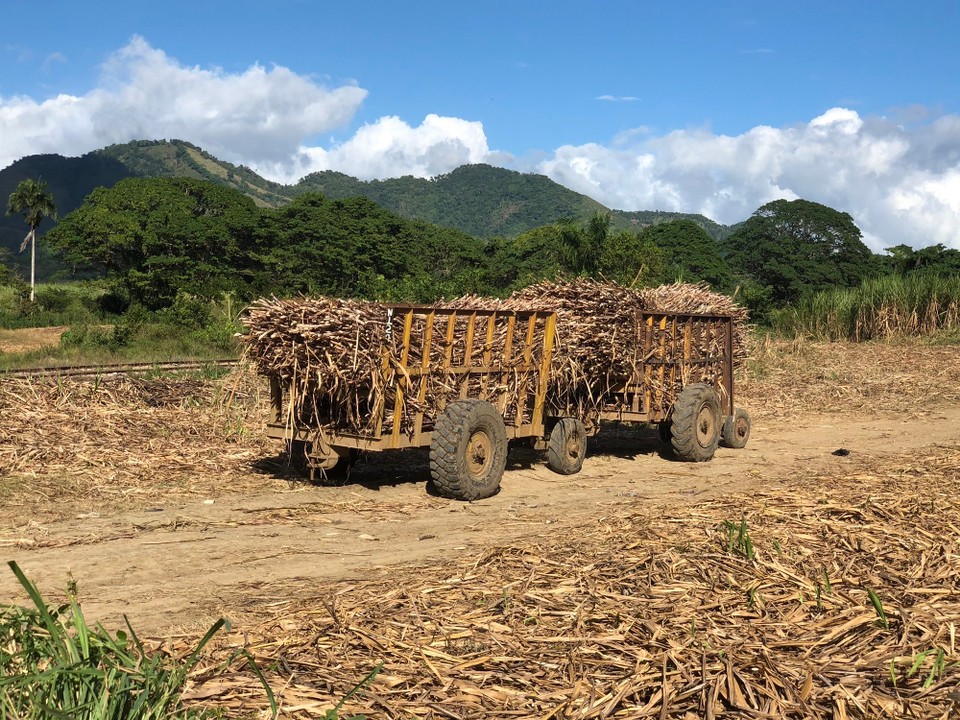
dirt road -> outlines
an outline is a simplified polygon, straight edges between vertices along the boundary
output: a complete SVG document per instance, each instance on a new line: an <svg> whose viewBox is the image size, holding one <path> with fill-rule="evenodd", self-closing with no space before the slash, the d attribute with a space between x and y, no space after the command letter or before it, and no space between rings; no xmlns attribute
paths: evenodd
<svg viewBox="0 0 960 720"><path fill-rule="evenodd" d="M478 555L483 549L526 538L562 533L641 507L661 506L664 512L682 513L684 504L755 487L786 486L795 478L836 468L848 471L887 454L935 454L937 445L960 443L960 406L951 405L919 418L808 415L754 422L752 439L745 450L720 449L712 462L701 464L678 463L663 455L655 434L648 431L610 431L593 440L583 472L567 477L551 473L535 453L517 447L512 453L499 495L477 503L461 503L427 495L425 455L381 455L360 462L349 485L330 489L264 478L262 494L223 495L188 504L166 504L161 497L147 510L116 515L105 510L43 525L28 523L0 532L3 559L15 560L46 594L56 598L71 576L78 582L86 615L113 628L126 614L137 631L154 633L203 628L216 618L253 612L281 598L321 596L336 580L363 577L401 565L442 562L453 556ZM26 601L10 572L0 572L0 603ZM833 455L841 447L850 453Z"/></svg>

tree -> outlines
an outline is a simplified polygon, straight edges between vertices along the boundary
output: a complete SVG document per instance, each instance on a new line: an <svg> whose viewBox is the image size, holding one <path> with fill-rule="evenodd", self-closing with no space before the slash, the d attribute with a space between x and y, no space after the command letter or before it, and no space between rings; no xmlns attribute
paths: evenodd
<svg viewBox="0 0 960 720"><path fill-rule="evenodd" d="M599 269L604 248L609 234L611 215L597 210L584 229L572 219L565 219L555 224L558 243L559 260L566 269L576 274L595 275Z"/></svg>
<svg viewBox="0 0 960 720"><path fill-rule="evenodd" d="M0 286L9 284L13 277L13 272L7 264L9 252L4 248L0 248Z"/></svg>
<svg viewBox="0 0 960 720"><path fill-rule="evenodd" d="M899 274L907 274L917 272L921 272L937 274L960 274L960 250L946 248L942 243L915 250L909 246L902 244L885 249L889 257L883 258L885 265L893 271Z"/></svg>
<svg viewBox="0 0 960 720"><path fill-rule="evenodd" d="M53 198L47 187L46 183L28 178L20 182L8 200L7 214L12 215L22 212L29 227L29 231L20 247L20 252L24 251L29 243L31 250L30 302L34 302L35 298L36 238L36 231L45 216L56 220L57 213Z"/></svg>
<svg viewBox="0 0 960 720"><path fill-rule="evenodd" d="M640 233L622 230L608 235L600 262L600 270L603 276L620 284L631 287L655 285L664 281L667 258L661 248Z"/></svg>
<svg viewBox="0 0 960 720"><path fill-rule="evenodd" d="M692 220L683 219L658 223L644 228L640 233L640 240L651 242L663 251L666 265L665 272L668 280L675 281L681 278L685 281L705 281L718 291L726 291L731 289L732 279L730 268L721 255L719 245L702 226Z"/></svg>
<svg viewBox="0 0 960 720"><path fill-rule="evenodd" d="M211 298L223 292L240 290L249 271L249 243L258 212L253 201L236 190L203 181L184 178L129 178L109 188L98 188L88 196L81 207L67 215L47 236L51 245L61 251L69 262L105 271L133 300L150 309L168 307L180 292Z"/></svg>
<svg viewBox="0 0 960 720"><path fill-rule="evenodd" d="M763 287L769 287L771 299L779 306L796 302L802 295L838 286L851 288L879 271L879 262L862 241L862 234L849 214L814 202L777 200L762 206L732 234L722 242L721 249L733 270Z"/></svg>

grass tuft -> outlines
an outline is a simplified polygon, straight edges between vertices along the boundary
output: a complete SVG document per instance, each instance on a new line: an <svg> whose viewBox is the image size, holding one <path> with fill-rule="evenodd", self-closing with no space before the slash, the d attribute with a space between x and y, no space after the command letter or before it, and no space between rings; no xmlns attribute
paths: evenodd
<svg viewBox="0 0 960 720"><path fill-rule="evenodd" d="M64 718L75 720L109 720L178 718L185 720L220 717L220 713L206 709L182 707L180 696L188 674L198 661L203 648L225 624L223 618L214 624L186 660L178 661L161 652L149 653L131 627L112 634L99 625L92 627L86 621L74 592L69 593L68 602L58 607L48 606L34 584L28 580L16 563L12 561L7 563L34 603L32 608L10 606L0 611L0 717L33 720Z"/></svg>

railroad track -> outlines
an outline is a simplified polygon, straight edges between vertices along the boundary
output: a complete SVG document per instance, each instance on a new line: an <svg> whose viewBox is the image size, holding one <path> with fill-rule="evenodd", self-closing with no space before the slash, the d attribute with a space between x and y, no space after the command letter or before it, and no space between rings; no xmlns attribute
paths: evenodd
<svg viewBox="0 0 960 720"><path fill-rule="evenodd" d="M231 368L238 365L239 361L235 359L221 359L205 361L181 361L146 363L134 363L88 366L70 366L29 368L7 371L0 371L0 379L34 378L47 377L101 377L113 375L134 375L153 372L170 372L200 370L213 367L222 368Z"/></svg>

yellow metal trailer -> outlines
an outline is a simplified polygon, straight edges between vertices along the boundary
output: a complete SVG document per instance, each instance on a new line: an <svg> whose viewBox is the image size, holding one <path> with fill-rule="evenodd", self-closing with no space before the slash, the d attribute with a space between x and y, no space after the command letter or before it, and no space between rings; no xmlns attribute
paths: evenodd
<svg viewBox="0 0 960 720"><path fill-rule="evenodd" d="M384 307L382 352L378 376L366 401L362 425L334 421L335 411L291 402L293 380L285 386L277 377L271 380L272 417L267 435L287 441L292 461L302 463L312 475L345 473L358 452L430 447L431 480L441 493L459 499L474 500L496 493L503 473L509 440L529 438L543 451L551 468L566 475L581 470L588 438L606 422L639 423L656 426L681 460L709 461L719 444L743 448L749 435L749 415L734 406L733 363L733 320L730 316L639 312L634 331L617 350L630 356L633 374L623 386L610 389L582 418L550 406L550 369L557 335L557 316L554 312L460 309L397 305Z"/></svg>
<svg viewBox="0 0 960 720"><path fill-rule="evenodd" d="M475 499L495 493L506 463L507 440L545 435L544 403L556 329L556 313L452 309L409 306L385 307L383 348L379 377L363 431L317 422L305 422L292 405L284 400L292 395L275 377L270 384L274 419L268 425L268 435L289 442L292 458L302 458L312 473L345 471L356 451L381 451L424 446L431 448L431 477L440 492L462 499Z"/></svg>

